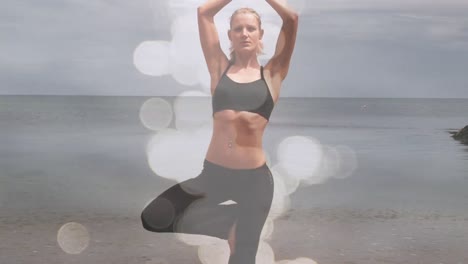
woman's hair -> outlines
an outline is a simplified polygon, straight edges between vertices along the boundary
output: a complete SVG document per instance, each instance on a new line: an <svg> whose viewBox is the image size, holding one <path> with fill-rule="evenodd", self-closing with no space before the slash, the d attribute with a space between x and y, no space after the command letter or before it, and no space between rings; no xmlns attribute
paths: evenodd
<svg viewBox="0 0 468 264"><path fill-rule="evenodd" d="M257 20L259 26L259 30L262 30L261 26L262 24L260 15L253 9L248 7L244 7L236 10L235 10L231 16L230 21L230 26L232 29L232 23L235 16L239 14L252 14ZM263 48L264 48L262 40L260 40L259 45L257 48L257 55L260 54L264 54L263 52ZM233 48L231 45L230 50L230 60L233 61L235 60L235 53Z"/></svg>

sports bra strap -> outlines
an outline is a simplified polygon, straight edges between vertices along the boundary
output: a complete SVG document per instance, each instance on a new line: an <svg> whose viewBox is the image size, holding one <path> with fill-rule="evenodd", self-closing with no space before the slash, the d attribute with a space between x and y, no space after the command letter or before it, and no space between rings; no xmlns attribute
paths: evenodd
<svg viewBox="0 0 468 264"><path fill-rule="evenodd" d="M261 79L264 80L263 66L261 66Z"/></svg>
<svg viewBox="0 0 468 264"><path fill-rule="evenodd" d="M228 65L221 76L221 77L224 76L232 65L233 64L230 60Z"/></svg>

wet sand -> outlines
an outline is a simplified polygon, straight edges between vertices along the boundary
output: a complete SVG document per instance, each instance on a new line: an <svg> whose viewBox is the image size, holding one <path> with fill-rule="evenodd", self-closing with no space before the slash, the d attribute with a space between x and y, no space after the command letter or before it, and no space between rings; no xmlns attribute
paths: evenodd
<svg viewBox="0 0 468 264"><path fill-rule="evenodd" d="M358 264L393 263L468 263L468 254L465 249L468 242L468 217L445 215L434 212L410 212L378 209L317 208L305 211L292 210L274 221L274 233L268 242L274 251L276 261L301 257L306 257L315 260L318 264L354 263ZM0 250L0 263L46 263L50 264L61 263L112 263L117 264L140 263L150 264L182 263L200 263L197 253L197 247L188 245L178 240L174 234L161 234L148 232L141 227L137 214L125 216L111 215L101 215L92 213L78 212L67 214L48 212L18 212L5 215L3 211L0 223L0 236L2 240ZM68 254L59 247L57 240L57 232L63 224L74 221L87 227L90 239L88 247L79 254Z"/></svg>

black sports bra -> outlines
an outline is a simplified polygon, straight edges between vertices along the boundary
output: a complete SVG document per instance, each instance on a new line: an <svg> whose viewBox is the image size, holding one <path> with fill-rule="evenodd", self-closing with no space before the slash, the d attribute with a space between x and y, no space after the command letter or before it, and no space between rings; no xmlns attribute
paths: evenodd
<svg viewBox="0 0 468 264"><path fill-rule="evenodd" d="M214 92L212 99L213 117L216 112L228 109L240 111L247 111L261 115L268 121L274 106L274 102L267 84L265 81L263 71L263 65L261 68L261 79L252 82L244 83L238 83L229 78L226 74L232 64L230 63L226 70L224 72Z"/></svg>

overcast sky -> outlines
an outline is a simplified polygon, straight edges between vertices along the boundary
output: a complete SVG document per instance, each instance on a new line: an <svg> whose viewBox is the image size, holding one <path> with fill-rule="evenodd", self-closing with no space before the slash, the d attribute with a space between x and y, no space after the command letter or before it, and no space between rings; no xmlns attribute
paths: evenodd
<svg viewBox="0 0 468 264"><path fill-rule="evenodd" d="M468 0L290 0L291 4L301 11L298 38L289 74L281 91L281 97L393 97L468 98ZM17 0L3 3L0 13L0 94L113 95L175 96L186 90L203 90L202 84L184 85L171 74L153 76L142 73L134 64L134 53L138 46L147 41L173 41L175 22L182 15L196 15L196 6L203 1L191 0L52 0L32 1ZM270 21L272 26L279 21L272 18L258 6L266 25ZM193 39L195 53L200 52L198 39ZM224 29L220 25L220 38L227 38ZM186 23L189 30L196 29L196 23ZM254 7L264 0L249 0ZM232 0L232 8L242 1ZM222 20L227 22L228 16L220 14Z"/></svg>

